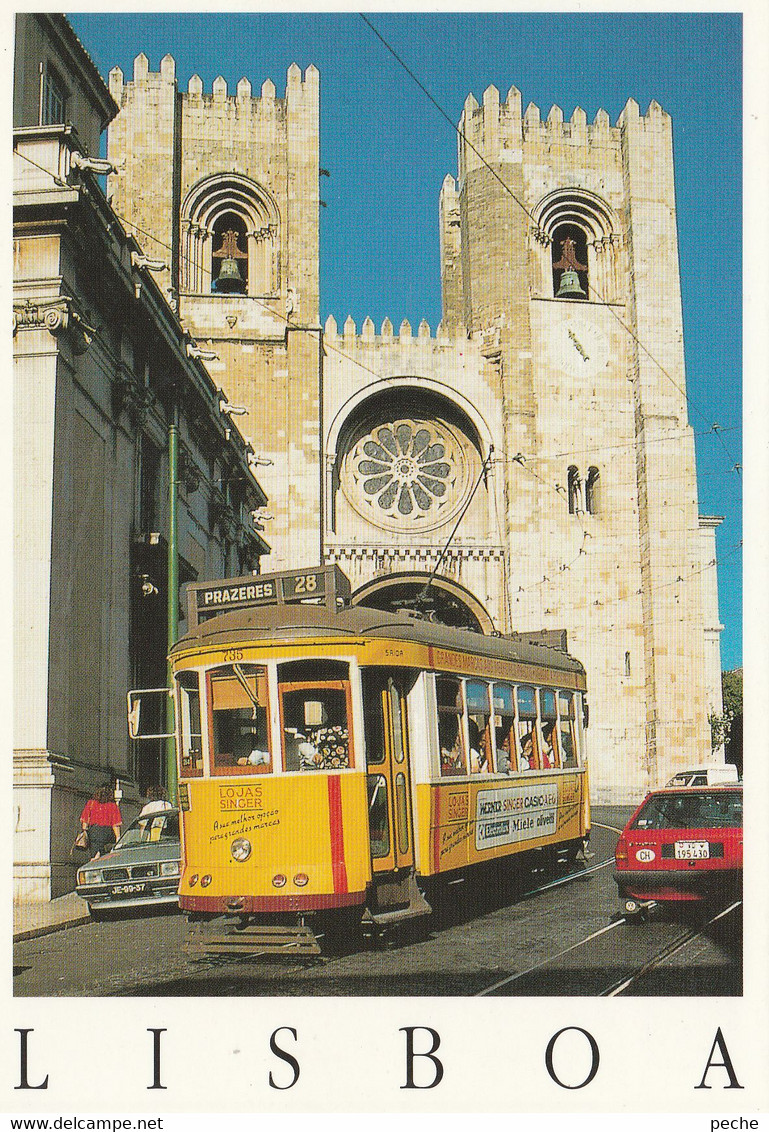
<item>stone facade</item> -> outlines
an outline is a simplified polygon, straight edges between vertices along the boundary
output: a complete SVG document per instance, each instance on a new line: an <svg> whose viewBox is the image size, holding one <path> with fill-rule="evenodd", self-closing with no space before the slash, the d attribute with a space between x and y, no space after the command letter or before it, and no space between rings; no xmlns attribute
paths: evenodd
<svg viewBox="0 0 769 1132"><path fill-rule="evenodd" d="M258 99L243 79L232 97L221 79L205 94L197 77L180 93L169 56L156 74L139 55L131 83L112 71L109 89L122 108L109 133L109 156L127 165L109 184L117 211L174 253L168 281L186 326L221 356L216 371L230 398L248 410L246 421L257 451L272 462L262 477L270 498L273 569L321 561L340 564L352 581L355 601L425 604L424 583L436 572L426 599L437 615L488 631L567 629L570 650L586 664L590 691L591 791L596 802L629 802L679 768L711 759L708 713L721 707L713 520L698 517L693 435L687 420L670 117L654 102L644 116L631 99L614 127L603 110L590 125L579 108L567 123L556 106L545 119L512 88L504 102L491 86L480 104L470 95L461 119L458 178L447 176L439 199L443 320L434 334L424 321L418 327L327 322L321 334L318 320L318 76L290 68L284 99L266 82ZM242 293L217 293L215 258L225 216L242 236ZM152 191L145 176L152 157Z"/></svg>
<svg viewBox="0 0 769 1132"><path fill-rule="evenodd" d="M177 485L180 580L205 579L256 567L267 548L250 515L268 501L251 471L247 443L220 408L218 389L154 279L141 247L124 229L104 197L78 129L98 148L99 130L118 109L64 17L26 14L18 16L14 151L13 353L14 359L14 877L16 900L47 900L73 888L74 872L69 854L83 804L100 782L120 783L125 821L135 815L145 785L163 780L163 752L159 742L141 747L128 741L125 694L130 687L166 685L169 537L169 433L177 427L180 457ZM42 121L24 76L37 75L40 100L40 61L65 77L71 103L61 105L74 124Z"/></svg>

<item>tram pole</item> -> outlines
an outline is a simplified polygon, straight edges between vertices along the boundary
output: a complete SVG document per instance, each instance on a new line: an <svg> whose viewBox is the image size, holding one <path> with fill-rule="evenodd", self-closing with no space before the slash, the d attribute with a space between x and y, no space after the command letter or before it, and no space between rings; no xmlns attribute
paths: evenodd
<svg viewBox="0 0 769 1132"><path fill-rule="evenodd" d="M169 492L169 518L167 584L167 650L169 654L178 636L179 606L178 583L178 474L179 452L179 415L178 402L174 391L173 405L171 409L168 430ZM166 731L170 733L166 741L166 787L169 801L175 806L177 801L177 768L175 744L175 720L174 699L172 694L168 699L166 713ZM169 660L167 670L167 687L173 690L173 671Z"/></svg>

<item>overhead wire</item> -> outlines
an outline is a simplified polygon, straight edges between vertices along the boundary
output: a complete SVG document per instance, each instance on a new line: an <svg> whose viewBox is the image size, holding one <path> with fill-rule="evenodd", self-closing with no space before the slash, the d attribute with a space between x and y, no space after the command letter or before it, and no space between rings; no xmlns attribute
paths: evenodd
<svg viewBox="0 0 769 1132"><path fill-rule="evenodd" d="M417 77L365 16L361 14L363 19L388 50L422 90L456 132L472 149L509 194L530 218L536 224L534 217L480 153L465 136ZM531 469L525 461L529 459L541 461L557 458L564 458L573 454L575 450L557 453L555 457L536 455L525 457L520 453L515 457L504 459L494 458L493 464L506 463L518 463L531 475L545 487L556 492L563 505L568 505L568 499L563 496L564 488L558 484L551 484ZM491 446L476 483L460 514L459 519L441 553L439 560L430 577L428 584L436 574L461 521L469 507L481 480L486 478L487 473L492 465L493 447ZM174 248L136 223L121 215L110 203L113 212L120 222L153 242L158 246L174 254ZM559 575L571 569L585 553L586 540L593 537L581 521L581 516L577 514L582 530L582 540L576 556L569 562L560 564L554 574ZM287 328L307 330L307 326L293 321L290 317L257 298L252 296L255 302L274 317L286 324ZM324 338L324 349L329 348L342 358L354 364L377 378L381 378L381 374L377 371L333 346ZM49 175L56 184L66 188L67 184L50 170L41 165L25 154L17 151L18 155L37 168ZM579 452L608 452L614 449L635 447L637 441L629 440L621 445L609 445L588 449L580 449ZM527 587L518 587L517 594L526 593L539 588L554 580L545 574L542 580ZM720 433L726 431L738 431L731 428L724 429L715 422L708 430L693 435L704 436L713 433L723 443ZM717 559L688 575L687 579L679 578L675 583L664 583L656 589L688 580L705 570L717 566ZM178 250L179 258L194 266L199 266L199 260ZM682 438L687 434L677 431L674 436L651 438L650 443L660 442L669 439ZM663 367L649 353L649 356L664 374L669 377ZM501 525L497 509L496 515L500 537L502 536ZM697 408L685 392L684 395L693 407ZM729 471L740 470L740 465L736 464ZM623 601L627 598L618 598L602 605L609 604L614 601ZM601 303L611 308L609 303L599 297ZM679 477L667 477L671 481L678 481ZM512 609L508 613L512 621ZM506 593L509 587L505 587Z"/></svg>
<svg viewBox="0 0 769 1132"><path fill-rule="evenodd" d="M532 222L539 231L539 224L532 213L450 116L426 86L363 12L359 12L360 17L386 49L425 95L459 138L473 153ZM636 344L698 415L704 420L708 419L703 411L686 390L681 387L663 365L651 352L634 331L620 316L614 308L589 280L589 288L597 298L600 304L606 307ZM734 459L725 444L721 436L718 437L728 457ZM735 462L733 466L741 476L741 466Z"/></svg>
<svg viewBox="0 0 769 1132"><path fill-rule="evenodd" d="M594 446L587 448L572 449L557 453L552 457L535 454L527 454L527 459L540 461L590 453L602 454L617 449L637 447L637 437L618 444ZM176 250L171 245L118 212L110 201L110 207L117 218L124 225L173 255ZM328 337L324 335L323 346L325 351L333 353L374 377L381 379L381 373L329 342ZM248 296L254 303L286 325L288 329L307 330L308 326L293 320L287 315L255 296ZM707 430L693 432L694 438L741 430L738 426L722 427L716 421ZM50 170L41 165L25 154L17 150L17 155L51 177L58 186L67 187L67 183ZM648 444L660 443L670 439L685 439L689 434L679 429L669 435L649 438ZM200 261L194 256L178 251L179 259L194 267L200 266ZM741 470L741 465L736 463L721 475ZM713 475L718 473L697 473ZM502 462L497 458L496 463Z"/></svg>

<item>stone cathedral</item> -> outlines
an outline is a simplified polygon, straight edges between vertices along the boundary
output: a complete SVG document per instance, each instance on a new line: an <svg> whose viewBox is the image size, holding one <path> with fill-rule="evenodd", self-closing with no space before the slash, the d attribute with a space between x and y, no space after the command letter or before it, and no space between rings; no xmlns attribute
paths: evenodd
<svg viewBox="0 0 769 1132"><path fill-rule="evenodd" d="M469 95L459 125L458 170L444 179L439 198L443 316L439 327L319 321L319 75L291 66L282 98L268 79L257 94L245 77L231 94L221 76L207 92L197 75L180 91L171 55L153 72L140 54L129 82L118 68L110 73L110 91L121 109L108 132L108 159L119 167L107 187L114 207L152 256L166 261L160 278L186 329L213 358L208 365L231 412L259 455L259 477L270 499L265 535L273 549L266 570L336 562L352 580L353 600L382 608L404 606L485 632L568 631L568 649L586 665L590 700L589 752L594 801L628 802L680 769L712 759L708 714L721 709L714 517L699 515L693 434L687 414L670 117L653 101L644 115L630 99L615 126L601 109L591 124L578 108L567 122L557 106L545 118L512 87L504 101L492 85L479 103Z"/></svg>

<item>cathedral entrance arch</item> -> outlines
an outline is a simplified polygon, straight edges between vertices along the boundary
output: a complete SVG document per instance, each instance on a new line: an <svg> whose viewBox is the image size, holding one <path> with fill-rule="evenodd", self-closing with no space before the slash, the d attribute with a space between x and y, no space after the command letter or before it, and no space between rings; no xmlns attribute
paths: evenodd
<svg viewBox="0 0 769 1132"><path fill-rule="evenodd" d="M387 611L395 612L407 609L416 611L436 622L488 634L494 631L493 621L484 607L472 593L463 586L449 578L439 576L433 577L428 573L407 572L377 578L360 587L352 596L352 604Z"/></svg>

